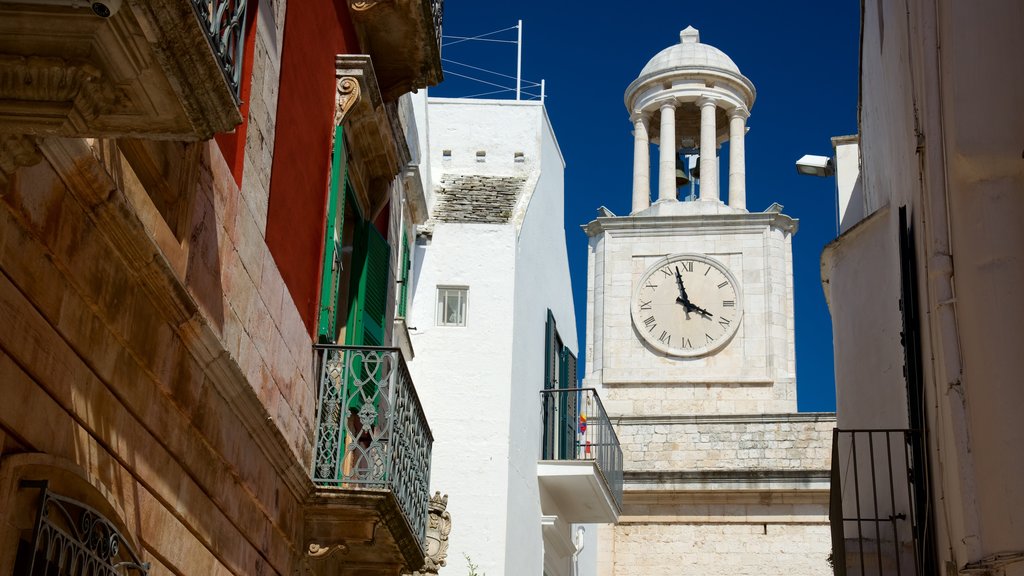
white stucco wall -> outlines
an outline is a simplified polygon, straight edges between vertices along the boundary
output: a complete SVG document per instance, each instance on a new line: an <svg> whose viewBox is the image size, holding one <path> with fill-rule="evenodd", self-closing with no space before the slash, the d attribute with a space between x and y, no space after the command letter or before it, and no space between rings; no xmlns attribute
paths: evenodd
<svg viewBox="0 0 1024 576"><path fill-rule="evenodd" d="M414 288L416 296L410 322L416 357L410 368L435 436L431 488L448 493L453 522L447 568L454 573L465 572L464 553L488 576L540 574L545 564L537 470L541 439L540 396L544 372L544 333L547 310L552 309L563 343L574 351L578 350L563 223L564 163L543 106L532 102L431 99L427 101L429 175L436 186L444 175L525 176L525 189L508 224L463 224L431 222L432 238L418 242ZM469 286L468 325L462 328L434 326L437 285Z"/></svg>
<svg viewBox="0 0 1024 576"><path fill-rule="evenodd" d="M549 122L541 107L533 106L536 115L533 120L540 138L541 167L538 181L525 213L520 233L516 259L515 320L513 341L512 404L511 450L509 472L509 508L525 513L510 513L508 527L508 554L505 574L539 573L541 556L533 557L540 534L537 464L540 453L542 428L539 391L543 388L544 370L544 334L547 310L551 309L562 343L578 355L577 338L564 229L564 164Z"/></svg>
<svg viewBox="0 0 1024 576"><path fill-rule="evenodd" d="M1024 388L1017 384L1024 369L1024 304L1014 288L1024 283L1024 205L1020 134L1024 132L1024 116L1017 111L1024 96L1024 75L1007 72L1007 58L1024 52L1024 38L1018 33L1024 10L1017 0L1000 0L977 6L947 1L910 0L904 7L889 3L865 3L862 24L860 130L865 206L869 214L888 204L874 253L897 251L897 208L906 205L915 238L923 341L924 400L932 470L931 487L939 562L983 567L997 554L1024 552L1024 488L1019 481L1024 469L1020 446L1024 441L1024 427L1018 413L1024 402ZM840 276L833 272L831 307L841 326L851 326L857 314L875 314L855 291L858 285L899 282L899 268L869 256L867 240L849 236L836 241L865 248L859 255L849 250L836 259L836 271L847 276L846 296L839 295ZM892 393L851 403L842 399L863 394L863 380L885 381L883 366L863 350L859 358L868 365L842 367L837 336L837 401L840 423L868 424ZM845 345L851 355L873 345L873 335ZM900 311L886 298L886 323L898 325ZM1006 566L1005 574L1024 574L1024 562ZM893 378L890 386L903 389L902 378ZM872 265L856 268L851 257ZM842 260L849 259L848 271L840 271Z"/></svg>
<svg viewBox="0 0 1024 576"><path fill-rule="evenodd" d="M415 288L417 293L409 320L411 337L417 355L409 367L434 436L431 477L431 488L450 495L448 509L454 521L450 539L449 564L464 566L463 554L468 554L487 574L501 574L505 538L510 412L509 376L512 364L512 330L515 254L515 235L512 227L496 225L445 225L437 228L429 245L417 244L418 275ZM437 285L469 287L466 327L435 326Z"/></svg>

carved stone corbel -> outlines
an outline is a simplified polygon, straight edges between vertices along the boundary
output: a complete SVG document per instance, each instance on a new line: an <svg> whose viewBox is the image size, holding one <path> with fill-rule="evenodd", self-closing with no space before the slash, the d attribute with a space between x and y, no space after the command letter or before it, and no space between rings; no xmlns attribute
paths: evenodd
<svg viewBox="0 0 1024 576"><path fill-rule="evenodd" d="M426 555L424 566L419 570L415 572L410 576L437 576L441 567L445 567L448 548L448 541L452 526L450 513L446 510L448 499L448 495L441 496L440 492L435 492L429 503L428 525L426 531Z"/></svg>
<svg viewBox="0 0 1024 576"><path fill-rule="evenodd" d="M16 170L22 167L35 165L42 160L42 155L36 146L34 140L29 136L18 134L0 134L0 185L6 185L9 178Z"/></svg>
<svg viewBox="0 0 1024 576"><path fill-rule="evenodd" d="M348 165L350 177L353 181L356 200L365 216L372 219L376 216L389 199L390 185L408 156L407 142L397 136L386 106L381 97L371 58L366 55L345 54L336 56L336 77L338 81L336 119L345 129L350 158Z"/></svg>
<svg viewBox="0 0 1024 576"><path fill-rule="evenodd" d="M350 76L338 76L337 79L335 113L334 124L339 127L344 120L347 114L359 100L361 95L360 85L358 78Z"/></svg>
<svg viewBox="0 0 1024 576"><path fill-rule="evenodd" d="M372 9L382 2L378 0L352 0L349 5L352 10L358 12L364 12Z"/></svg>

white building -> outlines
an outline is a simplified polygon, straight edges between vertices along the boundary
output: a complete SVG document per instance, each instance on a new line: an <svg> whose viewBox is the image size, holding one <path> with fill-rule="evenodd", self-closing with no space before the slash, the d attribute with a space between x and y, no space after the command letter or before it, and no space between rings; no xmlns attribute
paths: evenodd
<svg viewBox="0 0 1024 576"><path fill-rule="evenodd" d="M590 238L585 385L600 389L623 445L625 486L622 512L617 525L602 528L598 546L600 575L809 575L829 573L828 479L830 435L835 422L832 414L797 414L791 241L798 225L775 204L760 213L747 210L744 137L755 94L753 85L725 53L701 42L697 31L689 27L680 34L680 42L655 55L626 91L626 103L634 127L635 147L632 212L627 216L602 215L584 228ZM678 201L676 167L680 151L700 154L700 200ZM658 143L658 176L650 177L650 143ZM728 146L726 178L721 179L716 149ZM657 200L651 204L650 182L657 182Z"/></svg>
<svg viewBox="0 0 1024 576"><path fill-rule="evenodd" d="M577 522L613 522L619 513L613 471L608 464L595 462L600 447L585 444L602 434L613 436L610 424L602 427L591 410L594 395L576 391L577 338L563 223L564 162L544 107L538 102L431 98L420 102L420 133L430 160L420 170L426 184L430 218L418 236L412 285L415 295L407 320L416 357L409 367L420 387L419 393L434 435L432 486L449 494L453 524L446 572L458 573L466 569L465 555L488 576L538 574L558 576L572 574ZM577 433L579 418L589 416L587 436ZM595 551L592 545L583 551L592 557Z"/></svg>
<svg viewBox="0 0 1024 576"><path fill-rule="evenodd" d="M1024 385L1024 302L1019 293L1024 280L1024 161L1022 155L1024 77L1016 60L1024 51L1021 2L1013 0L969 4L940 0L911 0L905 4L863 2L859 103L860 157L844 162L849 142L836 141L842 233L822 254L822 279L833 320L839 434L835 448L833 525L838 574L986 574L1016 576L1024 574Z"/></svg>

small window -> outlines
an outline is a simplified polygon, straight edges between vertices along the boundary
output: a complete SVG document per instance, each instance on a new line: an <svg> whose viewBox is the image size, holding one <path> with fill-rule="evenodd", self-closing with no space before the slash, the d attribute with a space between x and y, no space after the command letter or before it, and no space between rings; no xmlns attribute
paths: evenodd
<svg viewBox="0 0 1024 576"><path fill-rule="evenodd" d="M464 287L438 287L438 296L436 326L466 326L467 301L468 297L468 288Z"/></svg>

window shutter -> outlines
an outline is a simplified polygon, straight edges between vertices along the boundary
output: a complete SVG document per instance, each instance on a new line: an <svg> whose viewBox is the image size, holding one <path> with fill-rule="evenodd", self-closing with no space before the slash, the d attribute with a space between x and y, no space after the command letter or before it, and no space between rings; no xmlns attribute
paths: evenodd
<svg viewBox="0 0 1024 576"><path fill-rule="evenodd" d="M555 388L556 371L559 357L556 348L556 340L557 336L555 320L550 310L548 310L545 331L545 352L544 390Z"/></svg>
<svg viewBox="0 0 1024 576"><path fill-rule="evenodd" d="M332 153L326 224L324 238L325 247L322 265L322 275L320 291L320 303L318 325L318 341L336 343L338 334L338 293L341 270L341 232L343 228L345 196L342 184L347 178L347 159L344 148L343 128L339 125L335 130Z"/></svg>
<svg viewBox="0 0 1024 576"><path fill-rule="evenodd" d="M572 388L578 387L577 370L577 357L567 348L565 348L566 362L566 377L563 383L563 387Z"/></svg>
<svg viewBox="0 0 1024 576"><path fill-rule="evenodd" d="M398 311L398 316L405 318L407 314L409 283L409 275L411 260L407 232L403 231L401 248L403 256L401 265L400 280L401 284Z"/></svg>
<svg viewBox="0 0 1024 576"><path fill-rule="evenodd" d="M390 260L390 248L384 238L370 222L362 221L357 232L353 250L353 280L355 297L351 302L346 343L352 345L381 346L384 341L384 324L386 312L388 271Z"/></svg>

